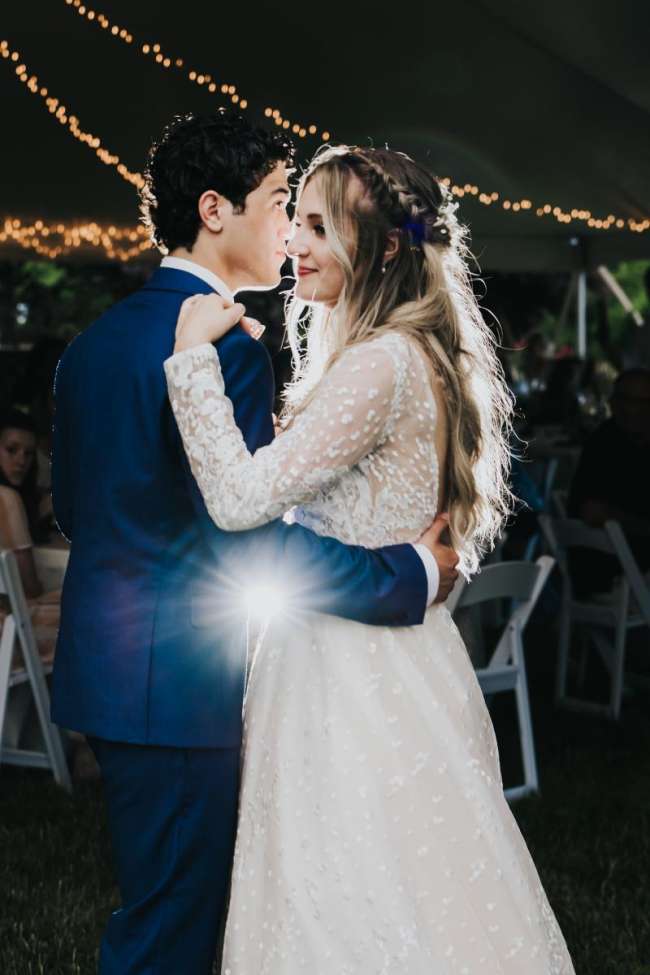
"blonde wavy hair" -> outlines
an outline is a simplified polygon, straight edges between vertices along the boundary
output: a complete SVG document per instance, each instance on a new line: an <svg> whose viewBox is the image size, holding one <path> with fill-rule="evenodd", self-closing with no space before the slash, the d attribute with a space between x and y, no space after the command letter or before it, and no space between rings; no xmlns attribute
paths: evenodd
<svg viewBox="0 0 650 975"><path fill-rule="evenodd" d="M334 308L308 304L290 295L287 310L287 334L293 357L294 376L285 393L284 417L288 423L314 396L318 382L345 349L388 331L400 331L419 345L443 383L449 431L444 492L450 517L451 542L460 556L460 568L467 576L477 569L481 556L492 547L511 508L509 438L513 405L496 352L496 339L484 320L473 292L465 228L458 223L452 198L435 177L404 154L389 150L341 146L325 148L317 154L299 182L298 201L307 182L318 177L327 242L344 273L344 285ZM397 242L397 253L384 264L384 257L391 235Z"/></svg>

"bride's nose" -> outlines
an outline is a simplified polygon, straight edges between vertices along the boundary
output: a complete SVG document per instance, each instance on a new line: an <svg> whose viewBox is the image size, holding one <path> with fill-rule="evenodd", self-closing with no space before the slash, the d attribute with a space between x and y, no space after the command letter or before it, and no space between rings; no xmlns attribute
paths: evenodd
<svg viewBox="0 0 650 975"><path fill-rule="evenodd" d="M289 257L295 257L297 258L306 256L309 252L309 249L306 243L296 234L296 235L291 236L287 242L286 251Z"/></svg>
<svg viewBox="0 0 650 975"><path fill-rule="evenodd" d="M305 226L295 221L292 221L289 235L285 249L289 257L296 258L301 258L306 256L310 252L308 235Z"/></svg>

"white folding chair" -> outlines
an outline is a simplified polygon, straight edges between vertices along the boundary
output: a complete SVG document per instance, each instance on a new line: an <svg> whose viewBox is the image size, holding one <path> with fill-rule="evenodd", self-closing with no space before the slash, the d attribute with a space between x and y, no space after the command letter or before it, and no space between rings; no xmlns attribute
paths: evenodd
<svg viewBox="0 0 650 975"><path fill-rule="evenodd" d="M62 586L70 554L68 548L57 548L46 546L37 546L32 549L37 575L45 592L58 589Z"/></svg>
<svg viewBox="0 0 650 975"><path fill-rule="evenodd" d="M57 783L70 792L71 786L61 735L58 728L49 721L49 697L45 676L52 668L43 666L35 640L29 609L24 594L18 566L13 552L6 550L0 552L0 593L7 595L11 612L5 619L0 638L0 763L39 768L47 768L51 770ZM33 750L20 747L20 741L5 744L4 737L8 701L12 690L26 684L31 692L43 741L43 750ZM23 662L23 668L12 671L12 661L16 647L20 652Z"/></svg>
<svg viewBox="0 0 650 975"><path fill-rule="evenodd" d="M511 608L501 636L486 666L475 670L482 691L486 697L502 692L514 692L517 711L524 779L523 784L505 789L505 797L512 801L539 790L539 784L527 682L523 642L523 632L555 562L550 556L542 556L535 562L503 562L486 567L468 583L461 577L446 603L452 614L464 608L497 600L508 600Z"/></svg>
<svg viewBox="0 0 650 975"><path fill-rule="evenodd" d="M560 622L560 636L556 677L556 703L571 709L603 713L616 720L620 714L623 688L627 635L630 630L650 625L650 593L619 523L609 520L602 529L592 528L577 519L555 519L542 515L540 522L550 549L557 561L562 577L562 600ZM567 694L567 682L572 628L575 623L581 625L601 657L610 676L611 684L608 704L602 704ZM569 567L568 552L574 548L607 554L618 560L621 572L620 581L608 595L599 594L582 599L575 596ZM583 684L585 667L584 654L579 673L579 685Z"/></svg>

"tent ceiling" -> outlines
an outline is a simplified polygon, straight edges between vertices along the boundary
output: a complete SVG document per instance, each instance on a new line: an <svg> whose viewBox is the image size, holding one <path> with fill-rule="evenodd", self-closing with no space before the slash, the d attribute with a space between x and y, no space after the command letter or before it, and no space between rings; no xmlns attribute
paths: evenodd
<svg viewBox="0 0 650 975"><path fill-rule="evenodd" d="M276 4L209 4L204 0L186 0L182 5L161 0L106 0L94 8L133 33L137 42L160 42L164 51L237 86L250 103L249 116L260 119L265 105L279 106L284 115L331 130L334 140L391 145L414 154L438 173L508 198L589 210L595 215L644 218L650 215L650 72L648 68L649 5L643 0L620 0L615 6L602 0L546 0L458 0L453 4L404 0L392 10L365 2L283 7ZM141 169L149 141L175 111L211 109L215 97L189 83L179 71L164 71L139 53L139 43L128 47L78 15L61 0L5 5L0 32L21 53L31 72L132 169ZM15 80L9 61L0 62L4 136L0 165L0 215L67 220L80 218L132 224L137 218L136 192L50 118L41 101ZM561 224L530 212L517 214L464 197L460 213L471 225L475 248L485 268L564 268L650 255L650 232L590 231L583 223ZM317 143L299 140L306 153Z"/></svg>

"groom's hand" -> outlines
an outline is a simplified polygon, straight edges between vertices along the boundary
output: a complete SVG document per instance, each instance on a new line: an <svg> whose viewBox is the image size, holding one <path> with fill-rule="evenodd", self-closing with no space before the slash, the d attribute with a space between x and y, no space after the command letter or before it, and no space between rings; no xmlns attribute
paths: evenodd
<svg viewBox="0 0 650 975"><path fill-rule="evenodd" d="M439 571L439 587L434 603L445 602L459 577L457 567L459 560L459 556L451 546L449 542L449 516L441 513L434 521L430 527L419 539L419 543L427 546L435 558Z"/></svg>

